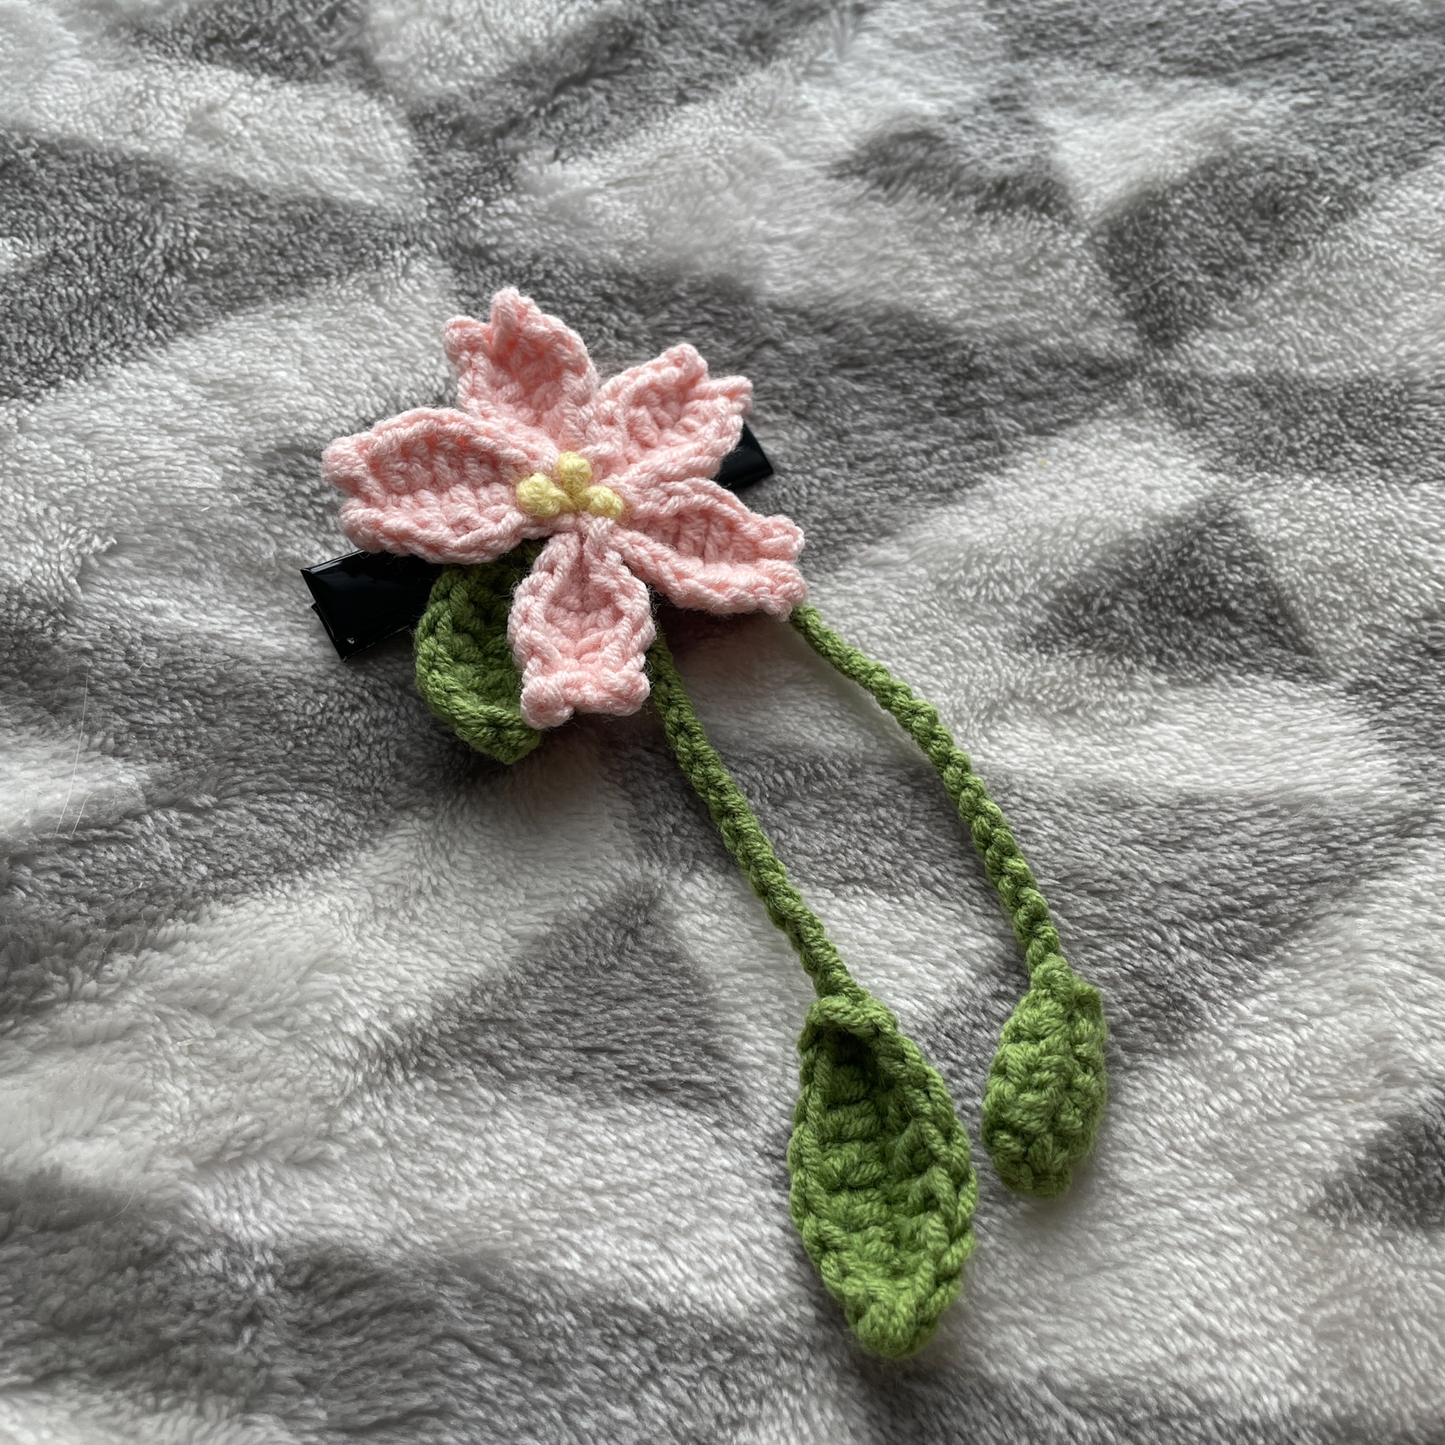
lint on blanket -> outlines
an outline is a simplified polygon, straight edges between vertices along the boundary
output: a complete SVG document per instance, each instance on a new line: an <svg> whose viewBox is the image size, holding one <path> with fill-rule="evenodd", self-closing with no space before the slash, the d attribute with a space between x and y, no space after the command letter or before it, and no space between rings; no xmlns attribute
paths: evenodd
<svg viewBox="0 0 1445 1445"><path fill-rule="evenodd" d="M433 710L474 748L510 765L576 712L633 714L651 699L673 753L773 922L789 939L817 991L799 1036L800 1086L788 1152L791 1213L805 1248L863 1347L885 1357L906 1357L930 1339L973 1251L977 1185L968 1142L945 1083L885 1004L860 987L794 884L699 719L654 613L654 591L678 606L722 615L758 611L786 620L823 659L866 690L924 751L959 813L1022 947L1030 986L1004 1026L985 1089L980 1133L997 1173L1011 1190L1046 1199L1061 1194L1094 1140L1106 1097L1105 1026L1099 993L1068 966L1046 902L1002 814L933 707L833 632L805 599L801 531L788 517L759 515L715 479L741 441L752 387L742 376L711 377L704 359L686 343L601 382L581 338L512 288L495 294L487 323L459 317L445 326L446 351L458 374L458 408L413 410L333 443L323 455L324 475L345 493L340 522L350 538L389 567L393 557L424 559L425 609L415 629L417 685Z"/></svg>

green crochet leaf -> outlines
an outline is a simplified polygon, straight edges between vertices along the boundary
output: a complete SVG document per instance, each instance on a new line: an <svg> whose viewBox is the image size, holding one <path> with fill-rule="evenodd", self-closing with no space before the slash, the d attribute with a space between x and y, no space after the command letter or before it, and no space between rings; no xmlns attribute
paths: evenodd
<svg viewBox="0 0 1445 1445"><path fill-rule="evenodd" d="M1040 1198L1055 1198L1069 1189L1072 1170L1091 1150L1106 1101L1107 1087L1104 1051L1106 1028L1099 992L1074 974L1060 955L1054 953L1034 969L1029 989L1004 1026L986 1086L982 1117L982 1140L1002 1181L1016 1192Z"/></svg>
<svg viewBox="0 0 1445 1445"><path fill-rule="evenodd" d="M449 724L471 747L509 765L536 748L543 734L527 725L520 712L521 679L507 637L508 617L515 588L530 570L539 548L530 542L494 562L472 567L447 567L435 584L427 608L415 631L416 685L436 716Z"/></svg>
<svg viewBox="0 0 1445 1445"><path fill-rule="evenodd" d="M821 997L812 1004L800 1039L801 1087L788 1154L792 1216L809 1255L863 1347L878 1355L899 1359L919 1349L933 1334L943 1311L960 1291L962 1268L976 1246L971 1224L978 1193L966 1134L958 1122L946 1084L884 1006L854 984L854 991Z"/></svg>

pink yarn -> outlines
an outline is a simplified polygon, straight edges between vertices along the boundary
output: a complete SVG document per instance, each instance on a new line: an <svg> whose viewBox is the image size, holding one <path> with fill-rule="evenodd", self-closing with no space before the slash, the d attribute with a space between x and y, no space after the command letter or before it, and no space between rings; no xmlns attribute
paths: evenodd
<svg viewBox="0 0 1445 1445"><path fill-rule="evenodd" d="M415 554L437 563L475 564L494 560L529 538L549 537L531 573L516 589L508 635L523 678L521 712L531 727L555 727L575 711L634 713L648 696L643 655L655 637L647 583L681 606L728 614L758 610L784 616L805 596L806 586L795 564L804 537L785 516L759 516L711 479L738 439L752 389L745 377L709 378L704 358L683 344L600 384L578 335L510 287L493 296L489 323L459 317L446 325L445 348L458 373L461 410L415 409L332 444L323 455L323 475L348 494L340 512L343 529L363 549ZM592 466L592 485L611 489L624 503L620 520L579 510L543 520L518 505L517 485L531 474L552 475L562 452L580 453Z"/></svg>

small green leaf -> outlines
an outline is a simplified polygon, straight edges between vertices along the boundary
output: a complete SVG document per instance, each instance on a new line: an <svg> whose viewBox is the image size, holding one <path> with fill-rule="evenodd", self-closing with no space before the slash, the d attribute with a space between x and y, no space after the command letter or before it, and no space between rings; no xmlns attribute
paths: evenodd
<svg viewBox="0 0 1445 1445"><path fill-rule="evenodd" d="M877 1355L900 1359L919 1349L933 1334L943 1311L960 1290L962 1269L975 1245L971 1222L978 1195L967 1136L958 1122L945 1083L883 1005L855 985L857 991L820 997L812 1004L800 1041L801 1087L788 1154L793 1220L828 1290L838 1300L861 1345Z"/></svg>
<svg viewBox="0 0 1445 1445"><path fill-rule="evenodd" d="M438 579L415 634L417 687L437 717L448 723L468 745L506 764L514 763L535 748L543 735L523 721L520 708L521 679L506 634L514 589L528 573L539 549L530 542L492 563L469 567L448 567Z"/></svg>
<svg viewBox="0 0 1445 1445"><path fill-rule="evenodd" d="M1054 953L1034 969L1030 988L1005 1024L986 1086L982 1118L982 1140L1002 1181L1015 1192L1039 1198L1057 1198L1069 1188L1072 1170L1091 1149L1106 1101L1107 1083L1104 1050L1107 1032L1099 992L1074 974L1062 957Z"/></svg>

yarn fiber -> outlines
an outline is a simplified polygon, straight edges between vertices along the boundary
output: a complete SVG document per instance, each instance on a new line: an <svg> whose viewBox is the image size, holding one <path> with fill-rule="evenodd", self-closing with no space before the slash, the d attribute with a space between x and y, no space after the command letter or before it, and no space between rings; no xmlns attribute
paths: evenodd
<svg viewBox="0 0 1445 1445"><path fill-rule="evenodd" d="M520 705L521 679L506 632L515 589L528 574L541 546L532 542L491 563L475 567L447 567L434 584L426 610L415 631L416 685L436 716L450 725L467 744L507 765L521 759L535 748L543 735L525 722Z"/></svg>
<svg viewBox="0 0 1445 1445"><path fill-rule="evenodd" d="M872 1353L895 1359L913 1353L933 1335L943 1311L960 1290L962 1268L975 1247L972 1220L978 1193L967 1140L942 1077L900 1028L894 1014L853 980L819 919L807 908L741 791L708 739L661 634L647 654L654 703L680 768L706 804L724 842L779 929L789 938L817 992L800 1037L800 1090L788 1154L791 1213L803 1244L861 1344Z"/></svg>
<svg viewBox="0 0 1445 1445"><path fill-rule="evenodd" d="M529 540L546 539L536 564L518 584L507 633L522 681L521 718L531 728L556 727L577 711L629 714L647 699L644 655L652 639L650 587L682 606L723 614L758 611L784 616L807 592L796 562L804 538L789 518L759 515L713 479L726 455L737 446L752 386L741 376L712 377L699 352L685 343L601 382L580 336L511 287L493 295L489 322L457 317L446 326L445 345L457 374L459 409L418 408L331 443L321 458L323 475L347 495L340 512L343 529L362 548L416 555L443 565L486 565Z"/></svg>
<svg viewBox="0 0 1445 1445"><path fill-rule="evenodd" d="M982 1115L982 1138L1001 1180L1014 1191L1039 1198L1053 1198L1068 1190L1073 1169L1091 1149L1106 1101L1105 1024L1100 993L1074 973L1065 960L1049 908L1002 813L932 705L826 626L815 608L804 603L793 610L789 621L812 648L839 671L862 686L894 717L928 757L967 828L1023 950L1031 986L1005 1024L987 1080Z"/></svg>
<svg viewBox="0 0 1445 1445"><path fill-rule="evenodd" d="M825 930L790 879L749 804L707 736L660 631L646 653L647 685L680 768L708 808L724 843L809 974L816 992L799 1039L800 1085L788 1151L790 1210L805 1249L863 1347L887 1358L907 1357L928 1341L961 1285L962 1271L975 1246L972 1222L978 1195L968 1142L945 1084L888 1008L854 981ZM1002 1180L1017 1192L1047 1198L1063 1193L1094 1139L1106 1097L1105 1030L1100 994L1068 968L1049 909L1000 810L932 706L825 625L814 608L801 604L791 612L791 623L822 658L867 690L915 740L935 768L968 829L1023 949L1031 986L1006 1023L988 1076L983 1107L983 1141ZM534 541L489 564L444 570L416 633L417 685L432 708L472 746L507 764L527 755L541 739L522 707L523 679L507 636L523 581L534 572L542 546Z"/></svg>

